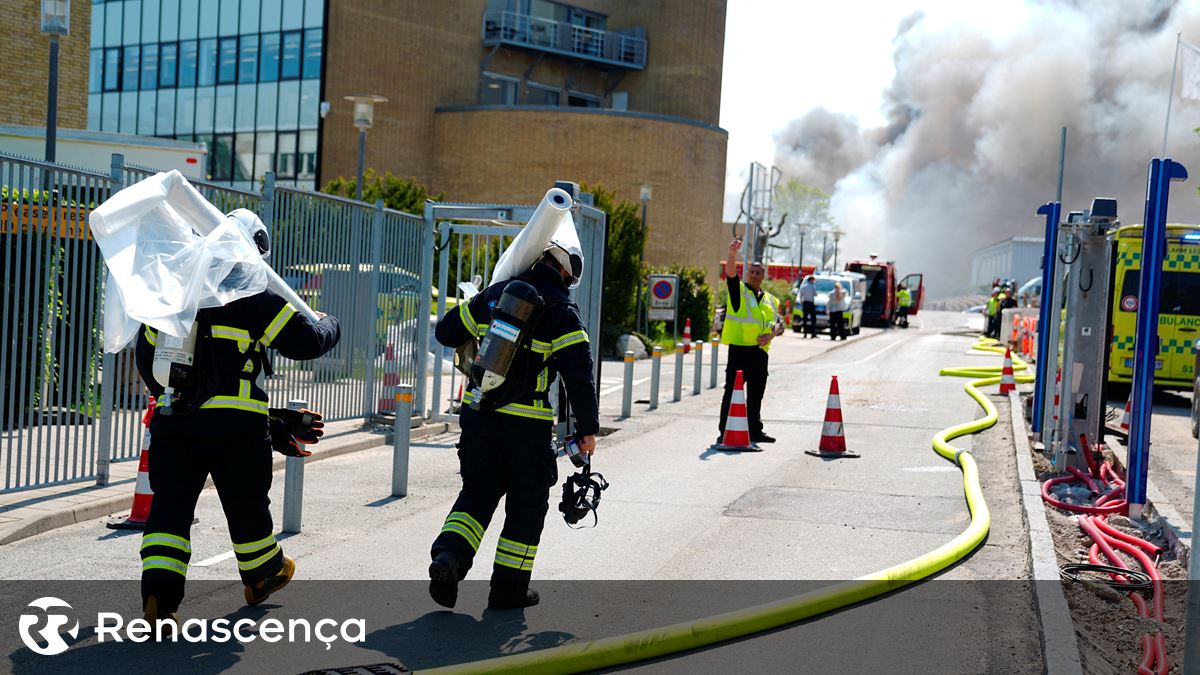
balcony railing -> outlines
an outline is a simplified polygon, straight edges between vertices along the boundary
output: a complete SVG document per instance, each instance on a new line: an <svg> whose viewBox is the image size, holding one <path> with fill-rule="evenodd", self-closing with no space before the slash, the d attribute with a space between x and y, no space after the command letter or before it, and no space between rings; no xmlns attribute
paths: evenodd
<svg viewBox="0 0 1200 675"><path fill-rule="evenodd" d="M633 69L644 69L646 62L646 39L628 32L609 32L508 11L486 12L483 22L482 35L485 46L503 43L576 57Z"/></svg>

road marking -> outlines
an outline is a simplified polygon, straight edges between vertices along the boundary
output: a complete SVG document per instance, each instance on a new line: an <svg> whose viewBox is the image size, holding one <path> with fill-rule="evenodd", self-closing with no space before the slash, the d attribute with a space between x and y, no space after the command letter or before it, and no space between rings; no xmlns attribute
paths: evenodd
<svg viewBox="0 0 1200 675"><path fill-rule="evenodd" d="M866 357L858 361L850 363L825 364L817 363L812 364L812 367L831 368L845 368L852 367L864 364L903 343L903 341L897 340Z"/></svg>
<svg viewBox="0 0 1200 675"><path fill-rule="evenodd" d="M230 550L223 553L195 563L191 563L190 566L195 567L207 567L234 557L234 551Z"/></svg>
<svg viewBox="0 0 1200 675"><path fill-rule="evenodd" d="M620 390L623 389L623 383L606 389L601 390L600 395L601 397ZM646 377L632 381L634 386L647 382L652 378Z"/></svg>
<svg viewBox="0 0 1200 675"><path fill-rule="evenodd" d="M902 471L923 473L930 472L955 472L959 471L957 466L940 465L938 466L928 466L906 467L902 469Z"/></svg>

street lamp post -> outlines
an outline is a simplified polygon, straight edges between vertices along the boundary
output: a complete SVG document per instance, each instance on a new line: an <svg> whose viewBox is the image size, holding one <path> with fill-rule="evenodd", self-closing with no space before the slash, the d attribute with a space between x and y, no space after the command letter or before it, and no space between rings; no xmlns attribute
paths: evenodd
<svg viewBox="0 0 1200 675"><path fill-rule="evenodd" d="M366 131L373 127L373 113L375 104L388 102L388 98L378 95L354 95L343 98L354 103L354 125L359 131L359 137L357 167L357 174L355 197L358 202L362 200L365 153Z"/></svg>
<svg viewBox="0 0 1200 675"><path fill-rule="evenodd" d="M59 36L69 36L70 0L41 0L41 32L50 36L49 71L48 81L47 114L45 144L45 161L54 163L56 154L57 108L59 45Z"/></svg>
<svg viewBox="0 0 1200 675"><path fill-rule="evenodd" d="M829 232L827 229L824 234L822 251L821 260L821 269L824 270L828 253L828 244Z"/></svg>
<svg viewBox="0 0 1200 675"><path fill-rule="evenodd" d="M643 333L648 332L648 319L643 321L643 286L644 244L639 252L638 284L637 303L637 315L635 323L639 325ZM651 186L647 184L643 184L640 189L640 200L642 204L642 214L641 218L643 231L646 229L648 204L652 196L652 190Z"/></svg>
<svg viewBox="0 0 1200 675"><path fill-rule="evenodd" d="M835 229L832 233L834 239L833 268L835 272L838 268L839 240L844 233L842 231Z"/></svg>

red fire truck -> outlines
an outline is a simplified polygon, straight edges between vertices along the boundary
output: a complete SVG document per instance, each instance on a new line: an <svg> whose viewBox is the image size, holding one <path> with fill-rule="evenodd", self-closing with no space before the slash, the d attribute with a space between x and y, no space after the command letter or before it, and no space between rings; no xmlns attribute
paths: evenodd
<svg viewBox="0 0 1200 675"><path fill-rule="evenodd" d="M866 260L854 260L846 263L845 270L860 273L866 276L867 290L863 302L863 325L889 325L895 316L897 307L895 293L898 287L897 282L898 275L894 262L880 260L877 255L872 255ZM909 316L916 315L923 302L923 274L918 273L909 275L898 281L911 292L912 302L908 312Z"/></svg>

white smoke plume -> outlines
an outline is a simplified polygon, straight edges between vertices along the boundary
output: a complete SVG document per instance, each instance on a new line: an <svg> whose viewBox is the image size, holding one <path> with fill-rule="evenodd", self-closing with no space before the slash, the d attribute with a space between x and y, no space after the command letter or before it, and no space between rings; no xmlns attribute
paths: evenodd
<svg viewBox="0 0 1200 675"><path fill-rule="evenodd" d="M1042 235L1044 222L1034 211L1055 196L1061 126L1069 127L1062 211L1088 209L1094 196L1116 197L1122 223L1142 223L1147 162L1160 153L1176 33L1194 44L1200 43L1200 2L1177 3L1158 0L1051 0L1031 3L1024 24L999 36L966 24L936 29L919 13L902 21L894 41L895 77L884 95L887 125L863 129L854 118L818 107L790 123L776 138L776 164L786 175L833 192L831 213L845 234L841 259L865 256L870 250L897 261L901 275L923 270L931 299L967 292L972 251L1016 235ZM1172 185L1171 222L1200 222L1200 199L1196 191L1200 170L1200 101L1173 100L1168 155L1191 170L1192 180Z"/></svg>

